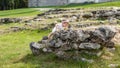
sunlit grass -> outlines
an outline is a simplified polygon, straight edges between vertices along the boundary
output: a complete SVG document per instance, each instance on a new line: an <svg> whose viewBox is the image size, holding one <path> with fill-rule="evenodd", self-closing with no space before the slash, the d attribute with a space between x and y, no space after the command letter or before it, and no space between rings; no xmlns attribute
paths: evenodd
<svg viewBox="0 0 120 68"><path fill-rule="evenodd" d="M115 55L112 60L104 60L100 58L97 59L96 58L94 63L89 63L80 61L70 60L63 60L56 58L57 57L53 54L42 54L39 56L33 56L31 52L29 47L29 43L33 41L37 42L39 40L44 36L47 36L50 32L50 30L44 31L39 30L35 30L31 31L32 30L25 30L27 31L22 31L14 33L4 34L5 35L0 35L0 68L108 68L108 65L111 64L120 64L120 47L118 46L114 54L115 54Z"/></svg>
<svg viewBox="0 0 120 68"><path fill-rule="evenodd" d="M37 16L35 15L42 13L40 11L33 8L26 8L22 9L8 10L0 11L0 17L22 17L33 16Z"/></svg>
<svg viewBox="0 0 120 68"><path fill-rule="evenodd" d="M117 44L116 50L112 59L110 60L106 60L99 58L95 59L95 62L91 63L84 62L80 61L70 60L63 60L56 58L57 57L53 54L42 54L39 56L33 56L31 52L29 47L29 43L34 41L36 42L40 40L43 36L47 36L50 32L50 30L45 31L37 30L23 30L25 31L14 32L16 33L11 33L0 35L0 68L108 68L108 65L111 64L120 64L120 46L118 45ZM0 11L0 17L14 17L35 16L39 13L41 13L40 11L30 8L26 8L24 9L18 9L14 10ZM52 8L70 8L91 7L95 7L112 6L119 6L120 2L109 2L111 3L106 3L90 4L86 5L74 4L64 6L60 6L54 7ZM24 24L16 23L9 23L11 24L6 24L0 25L0 30L9 28L13 26L24 26ZM49 22L53 20L47 20ZM86 54L85 57L87 57Z"/></svg>

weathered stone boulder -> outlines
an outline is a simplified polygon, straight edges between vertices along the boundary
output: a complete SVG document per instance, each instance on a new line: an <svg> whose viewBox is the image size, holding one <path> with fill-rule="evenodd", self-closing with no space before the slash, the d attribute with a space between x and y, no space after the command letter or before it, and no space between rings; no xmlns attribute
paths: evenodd
<svg viewBox="0 0 120 68"><path fill-rule="evenodd" d="M92 13L86 13L88 14L84 14L83 17L84 18L88 19L94 16L93 15Z"/></svg>
<svg viewBox="0 0 120 68"><path fill-rule="evenodd" d="M99 44L95 43L81 43L79 47L81 49L93 50L91 49L95 50L96 49L100 49L101 46Z"/></svg>
<svg viewBox="0 0 120 68"><path fill-rule="evenodd" d="M79 30L77 32L78 35L77 40L79 41L83 41L90 37L90 35L87 31Z"/></svg>
<svg viewBox="0 0 120 68"><path fill-rule="evenodd" d="M102 16L107 18L115 15L114 12L112 12L108 11L110 12L105 12Z"/></svg>
<svg viewBox="0 0 120 68"><path fill-rule="evenodd" d="M73 59L75 58L79 58L80 60L81 56L81 55L84 51L87 55L87 53L90 55L94 55L94 54L98 56L99 54L99 57L102 53L98 53L101 51L102 52L102 48L104 47L109 48L114 48L114 43L112 42L111 41L115 34L115 31L109 27L102 27L98 28L92 31L84 30L74 30L70 29L66 30L62 30L54 33L51 39L47 40L47 37L45 40L43 39L38 43L36 43L30 44L30 47L34 47L33 49L32 51L34 55L35 54L41 53L39 52L36 53L36 50L35 53L34 52L33 50L34 50L34 48L39 50L37 50L37 51L41 50L43 52L48 53L46 52L51 52L53 53L57 56L64 59L68 59L73 58ZM90 52L87 52L88 51Z"/></svg>
<svg viewBox="0 0 120 68"><path fill-rule="evenodd" d="M91 37L90 38L92 42L99 43L101 45L106 46L110 46L106 44L109 43L113 37L114 37L116 33L115 30L111 29L113 28L107 27L101 27L95 30L96 31L91 32ZM113 45L113 47L114 47L114 46Z"/></svg>

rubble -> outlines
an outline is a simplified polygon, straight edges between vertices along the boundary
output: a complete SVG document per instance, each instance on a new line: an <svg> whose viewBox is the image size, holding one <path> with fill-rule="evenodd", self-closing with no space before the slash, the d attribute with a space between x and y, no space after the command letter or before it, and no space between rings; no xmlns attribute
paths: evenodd
<svg viewBox="0 0 120 68"><path fill-rule="evenodd" d="M22 21L22 19L18 18L0 18L0 24L11 23L16 23Z"/></svg>
<svg viewBox="0 0 120 68"><path fill-rule="evenodd" d="M11 32L15 32L25 30L27 29L25 27L21 27L15 26L14 27L10 27L9 31Z"/></svg>
<svg viewBox="0 0 120 68"><path fill-rule="evenodd" d="M107 9L102 10L104 9L100 10L96 10L90 11L92 10L85 11L82 9L53 9L55 10L50 10L45 12L41 14L38 14L38 18L41 17L50 18L50 19L55 17L56 18L62 18L60 17L65 18L73 18L74 15L77 19L76 21L78 21L82 18L80 18L81 16L84 20L88 19L91 19L96 20L100 19L104 20L102 19L106 20L110 17L112 17L116 19L120 19L120 11L118 10L114 11L113 9L105 10ZM84 11L82 12L80 14L80 11ZM53 16L48 16L51 15Z"/></svg>
<svg viewBox="0 0 120 68"><path fill-rule="evenodd" d="M100 49L100 45L96 43L81 43L79 47L81 49L85 49L90 50L95 49L93 50L97 49Z"/></svg>
<svg viewBox="0 0 120 68"><path fill-rule="evenodd" d="M81 53L83 53L83 52L87 54L92 55L101 56L103 49L104 48L114 48L114 43L110 40L115 36L116 32L112 29L109 27L100 27L96 29L91 31L85 30L74 30L70 29L66 30L62 30L58 32L56 32L54 33L52 38L51 39L47 39L47 37L46 37L37 43L31 44L30 43L30 47L33 47L39 50L36 50L40 52L33 51L35 50L31 48L31 49L33 53L33 54L37 54L41 52L41 51L45 53L53 53L60 58L67 59L72 59L70 58L75 59L73 58L81 59ZM83 59L86 61L93 62L92 60ZM111 41L113 43L110 47ZM110 44L107 44L108 43Z"/></svg>
<svg viewBox="0 0 120 68"><path fill-rule="evenodd" d="M120 14L119 15L120 11L118 10L117 9L115 13L111 8L109 9L99 9L95 10L97 9L92 10L90 9L86 10L82 9L53 9L46 11L43 13L39 14L35 17L27 19L24 21L22 22L25 23L28 28L29 26L28 30L29 28L36 29L47 30L52 28L55 26L51 26L50 23L59 23L63 20L65 19L69 20L71 26L76 29L80 28L84 28L93 26L106 25L115 25L119 24ZM43 25L44 23L44 27Z"/></svg>

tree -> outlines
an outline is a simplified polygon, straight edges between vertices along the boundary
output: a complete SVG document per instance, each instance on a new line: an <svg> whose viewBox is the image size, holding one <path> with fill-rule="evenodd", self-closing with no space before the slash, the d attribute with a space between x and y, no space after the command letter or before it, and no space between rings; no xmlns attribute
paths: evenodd
<svg viewBox="0 0 120 68"><path fill-rule="evenodd" d="M23 8L28 7L28 0L0 0L0 10L7 10L12 9Z"/></svg>

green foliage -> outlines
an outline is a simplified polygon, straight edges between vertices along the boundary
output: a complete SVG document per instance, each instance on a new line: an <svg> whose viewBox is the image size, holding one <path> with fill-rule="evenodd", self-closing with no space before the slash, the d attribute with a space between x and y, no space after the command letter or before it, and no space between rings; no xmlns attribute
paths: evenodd
<svg viewBox="0 0 120 68"><path fill-rule="evenodd" d="M0 0L0 10L6 10L19 8L24 8L28 6L28 0Z"/></svg>

